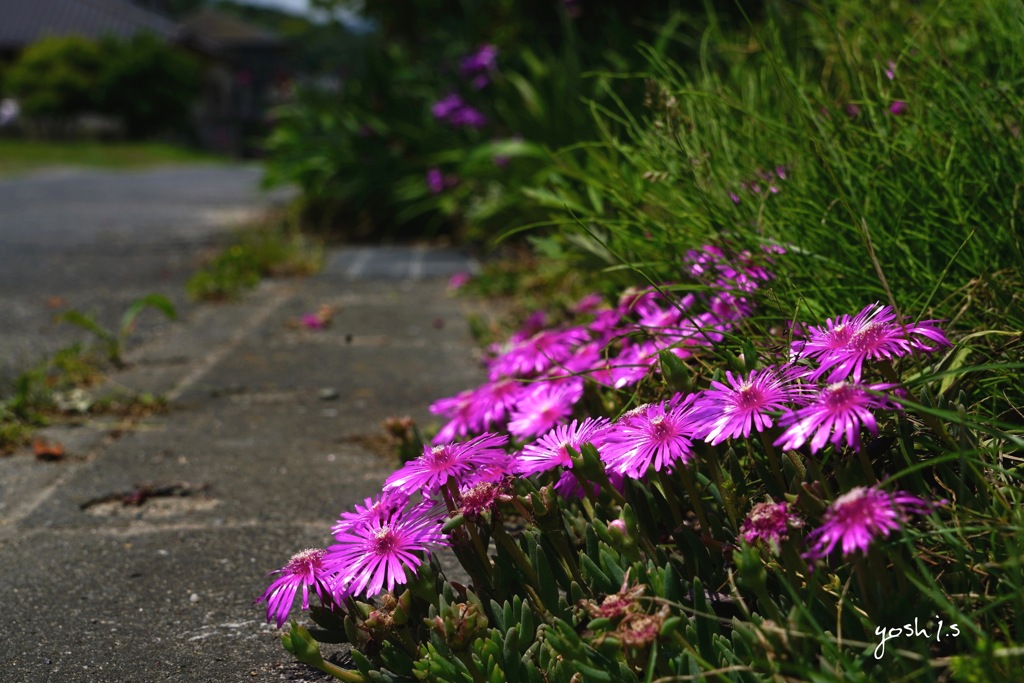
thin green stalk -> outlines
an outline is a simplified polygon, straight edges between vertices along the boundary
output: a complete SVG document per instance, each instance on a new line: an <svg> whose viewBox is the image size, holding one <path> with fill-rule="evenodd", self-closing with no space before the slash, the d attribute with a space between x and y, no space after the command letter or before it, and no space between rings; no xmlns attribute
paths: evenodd
<svg viewBox="0 0 1024 683"><path fill-rule="evenodd" d="M958 449L958 445L955 439L951 436L943 423L935 416L923 411L918 411L917 414L948 446L954 449ZM899 385L903 390L907 392L907 398L916 403L920 403L920 400L907 389L905 387L897 375L891 361L886 361L879 363L878 367L884 379L888 382ZM904 419L901 415L898 419Z"/></svg>
<svg viewBox="0 0 1024 683"><path fill-rule="evenodd" d="M701 536L710 534L710 526L695 485L692 471L687 467L679 467L679 473L682 484L687 493L694 511L701 526Z"/></svg>
<svg viewBox="0 0 1024 683"><path fill-rule="evenodd" d="M673 518L674 523L677 528L682 526L684 522L680 509L679 504L674 493L672 483L668 475L664 472L657 472L658 479L661 484L663 494L668 505Z"/></svg>
<svg viewBox="0 0 1024 683"><path fill-rule="evenodd" d="M774 447L764 432L760 432L759 436L766 453L773 475L782 491L787 492L788 488L783 476L783 472L781 464L778 458Z"/></svg>
<svg viewBox="0 0 1024 683"><path fill-rule="evenodd" d="M496 525L494 535L495 541L508 552L516 566L524 575L528 583L535 587L539 588L539 578L535 570L526 556L516 542L512 539L501 525Z"/></svg>
<svg viewBox="0 0 1024 683"><path fill-rule="evenodd" d="M705 459L705 462L710 462L712 476L717 487L722 497L723 504L731 525L734 530L739 528L739 512L736 507L736 502L733 490L731 484L728 490L726 489L724 475L721 465L717 457L710 457Z"/></svg>
<svg viewBox="0 0 1024 683"><path fill-rule="evenodd" d="M344 669L325 660L322 660L314 666L329 675L345 683L367 683L367 679L356 671Z"/></svg>

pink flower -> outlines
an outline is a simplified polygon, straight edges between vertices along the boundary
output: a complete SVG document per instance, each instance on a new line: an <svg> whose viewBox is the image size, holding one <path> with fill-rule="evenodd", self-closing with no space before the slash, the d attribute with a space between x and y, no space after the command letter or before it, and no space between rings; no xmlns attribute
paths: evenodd
<svg viewBox="0 0 1024 683"><path fill-rule="evenodd" d="M301 324L308 329L322 329L326 326L324 321L317 313L309 313L303 315L300 320Z"/></svg>
<svg viewBox="0 0 1024 683"><path fill-rule="evenodd" d="M423 455L407 463L387 479L384 485L384 492L394 489L410 495L423 491L428 495L437 492L453 477L462 485L475 481L474 475L477 471L488 470L496 466L504 466L509 458L503 447L508 441L507 435L484 434L466 442L424 447Z"/></svg>
<svg viewBox="0 0 1024 683"><path fill-rule="evenodd" d="M860 430L863 425L876 437L878 433L877 423L871 410L892 409L896 407L883 396L873 394L868 391L883 391L897 386L892 384L880 384L866 385L844 382L838 382L825 387L808 406L786 413L780 420L780 424L789 428L773 443L785 449L797 449L809 440L811 453L819 451L828 440L838 449L843 438L854 451L860 449Z"/></svg>
<svg viewBox="0 0 1024 683"><path fill-rule="evenodd" d="M890 360L918 351L931 351L940 346L948 346L949 342L941 331L932 325L936 321L926 321L916 324L901 324L890 306L883 306L876 302L866 307L854 316L844 315L833 321L828 319L824 328L809 326L807 340L794 342L792 348L795 355L819 360L820 366L809 374L810 380L816 380L828 373L827 381L835 382L848 378L860 382L865 361Z"/></svg>
<svg viewBox="0 0 1024 683"><path fill-rule="evenodd" d="M573 473L571 469L566 469L553 486L554 490L565 499L575 498L584 498L587 494L579 480ZM611 485L620 493L624 491L625 476L620 473L613 471L606 471ZM600 494L601 488L599 483L590 481L588 485L595 496Z"/></svg>
<svg viewBox="0 0 1024 683"><path fill-rule="evenodd" d="M507 426L510 433L520 438L540 435L549 430L572 413L573 407L582 398L583 388L583 380L578 377L562 381L541 383L534 391L523 398L517 405Z"/></svg>
<svg viewBox="0 0 1024 683"><path fill-rule="evenodd" d="M482 72L487 72L496 68L497 62L498 48L492 44L483 44L476 51L462 58L460 62L460 72L463 77L471 77Z"/></svg>
<svg viewBox="0 0 1024 683"><path fill-rule="evenodd" d="M455 291L462 288L465 285L472 279L472 275L467 272L464 271L453 274L450 278L447 287L449 291Z"/></svg>
<svg viewBox="0 0 1024 683"><path fill-rule="evenodd" d="M906 102L897 100L892 102L889 107L889 111L892 115L896 116L900 116L907 112L908 106Z"/></svg>
<svg viewBox="0 0 1024 683"><path fill-rule="evenodd" d="M827 557L841 542L843 557L849 556L857 550L866 553L871 542L877 537L887 537L892 531L897 530L909 514L928 514L934 507L931 503L904 492L888 493L876 487L857 487L837 498L826 511L822 525L807 537L811 546L802 557L811 560Z"/></svg>
<svg viewBox="0 0 1024 683"><path fill-rule="evenodd" d="M267 602L267 622L274 620L278 628L282 627L288 616L298 589L302 587L302 609L309 610L309 590L310 586L323 602L328 602L331 598L332 572L325 569L324 563L325 549L307 549L294 555L282 569L270 573L281 574L254 603Z"/></svg>
<svg viewBox="0 0 1024 683"><path fill-rule="evenodd" d="M684 398L681 394L677 394L667 402L642 406L622 416L605 435L605 445L601 452L602 458L610 470L635 479L643 477L652 466L656 472L670 470L678 463L687 464L692 458L690 437L692 433L688 412L696 395L692 394Z"/></svg>
<svg viewBox="0 0 1024 683"><path fill-rule="evenodd" d="M574 313L583 314L596 311L604 302L604 297L600 294L595 292L584 296L578 301L572 309Z"/></svg>
<svg viewBox="0 0 1024 683"><path fill-rule="evenodd" d="M497 358L491 363L489 375L492 380L502 377L528 377L537 375L570 358L577 347L589 340L589 334L584 328L575 327L563 330L542 330L527 339L509 344Z"/></svg>
<svg viewBox="0 0 1024 683"><path fill-rule="evenodd" d="M456 112L466 105L459 95L455 93L449 93L432 105L431 110L435 118L442 120L447 120Z"/></svg>
<svg viewBox="0 0 1024 683"><path fill-rule="evenodd" d="M616 356L606 363L602 362L595 369L593 376L595 380L617 389L621 389L636 384L645 377L657 359L657 349L652 343L642 344L631 343L626 345Z"/></svg>
<svg viewBox="0 0 1024 683"><path fill-rule="evenodd" d="M487 125L488 120L484 114L469 105L464 105L449 115L447 121L452 125L457 127L462 126L477 128L481 128Z"/></svg>
<svg viewBox="0 0 1024 683"><path fill-rule="evenodd" d="M741 526L741 535L747 542L752 544L759 540L768 544L777 552L780 543L788 537L789 526L797 527L802 526L802 521L794 514L788 510L788 503L763 502L755 505Z"/></svg>
<svg viewBox="0 0 1024 683"><path fill-rule="evenodd" d="M407 494L397 491L388 491L378 495L377 499L366 498L362 506L358 504L354 505L354 511L341 513L339 520L331 529L333 534L340 534L363 525L385 522L405 508L410 498Z"/></svg>
<svg viewBox="0 0 1024 683"><path fill-rule="evenodd" d="M430 405L429 409L431 413L449 418L449 420L434 438L434 443L445 443L480 431L484 428L478 408L471 390L466 390L453 397L442 398Z"/></svg>
<svg viewBox="0 0 1024 683"><path fill-rule="evenodd" d="M385 520L374 519L336 535L338 543L328 548L322 562L328 570L338 574L336 590L342 585L349 594L373 597L385 590L393 591L395 586L407 583L409 571L414 574L423 561L423 555L448 544L441 532L441 525L445 518L442 508L428 503L400 511Z"/></svg>
<svg viewBox="0 0 1024 683"><path fill-rule="evenodd" d="M431 167L426 174L426 181L429 189L432 194L439 194L444 190L446 185L444 176L441 170L436 167Z"/></svg>
<svg viewBox="0 0 1024 683"><path fill-rule="evenodd" d="M514 460L513 468L516 473L528 475L561 467L572 469L572 462L567 449L571 448L578 452L585 443L598 443L610 424L606 418L587 418L581 424L574 420L568 425L559 425L533 443L526 445L521 453Z"/></svg>
<svg viewBox="0 0 1024 683"><path fill-rule="evenodd" d="M711 388L700 393L695 401L691 418L694 436L716 445L729 438L749 437L753 429L760 433L773 425L769 411L781 411L795 396L790 377L771 368L751 371L747 378L726 371L728 385L715 381L711 382Z"/></svg>

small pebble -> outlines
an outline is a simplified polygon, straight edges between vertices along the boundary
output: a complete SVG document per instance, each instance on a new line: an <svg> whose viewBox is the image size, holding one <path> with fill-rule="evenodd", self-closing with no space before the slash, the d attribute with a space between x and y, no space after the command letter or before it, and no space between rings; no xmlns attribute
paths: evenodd
<svg viewBox="0 0 1024 683"><path fill-rule="evenodd" d="M338 391L331 387L321 388L318 394L319 400L333 400L338 399L340 395Z"/></svg>
<svg viewBox="0 0 1024 683"><path fill-rule="evenodd" d="M196 593L192 593L189 598L190 603L194 604L199 602L200 598L198 594Z"/></svg>

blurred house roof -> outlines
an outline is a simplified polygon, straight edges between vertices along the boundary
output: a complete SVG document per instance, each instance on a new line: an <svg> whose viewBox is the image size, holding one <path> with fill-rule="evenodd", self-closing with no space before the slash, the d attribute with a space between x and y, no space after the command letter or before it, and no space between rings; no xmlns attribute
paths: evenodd
<svg viewBox="0 0 1024 683"><path fill-rule="evenodd" d="M177 39L179 29L176 23L162 16L139 7L125 0L0 0L0 50L18 50L37 40L48 36L79 35L90 38L99 38L105 36L129 37L142 32L149 32L170 40Z"/></svg>
<svg viewBox="0 0 1024 683"><path fill-rule="evenodd" d="M225 12L207 8L198 11L186 17L182 22L181 27L184 41L198 43L200 47L212 52L240 48L283 48L286 42L274 33L252 25L241 19Z"/></svg>

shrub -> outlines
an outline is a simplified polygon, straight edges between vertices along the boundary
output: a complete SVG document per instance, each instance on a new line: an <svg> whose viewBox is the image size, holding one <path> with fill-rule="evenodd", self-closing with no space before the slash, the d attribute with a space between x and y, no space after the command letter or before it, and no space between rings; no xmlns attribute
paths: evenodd
<svg viewBox="0 0 1024 683"><path fill-rule="evenodd" d="M370 4L365 11L381 23L376 38L368 39L363 68L347 77L339 93L304 91L293 105L283 108L268 142L268 183L298 183L309 218L356 238L429 236L444 232L483 242L531 217L520 190L525 185L542 182L549 166L548 151L595 131L593 118L578 103L584 99L639 102L643 92L630 83L609 77L585 78L585 70L598 68L624 72L638 63L632 48L636 30L655 36L665 14L659 3L609 4L576 17L560 3L493 3L468 8L459 3L406 2Z"/></svg>
<svg viewBox="0 0 1024 683"><path fill-rule="evenodd" d="M24 116L63 119L99 109L98 85L104 57L97 43L78 36L44 38L27 47L16 62L8 69L5 79L9 92L18 99Z"/></svg>
<svg viewBox="0 0 1024 683"><path fill-rule="evenodd" d="M99 44L103 57L102 68L97 80L97 99L101 110L123 120L127 136L134 138L148 137L162 132L180 130L188 121L194 101L200 92L200 68L195 59L152 34L140 34L128 39L106 39Z"/></svg>
<svg viewBox="0 0 1024 683"><path fill-rule="evenodd" d="M10 68L6 80L10 92L19 99L25 117L38 119L68 120L86 113L106 113L120 120L130 137L143 137L166 131L179 129L186 123L200 86L198 65L192 58L155 36L141 34L129 39L108 38L98 42L75 36L45 38L29 46Z"/></svg>

